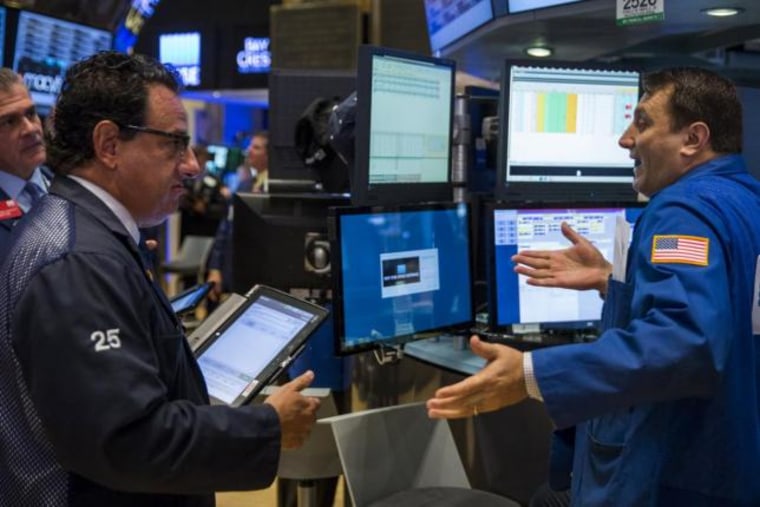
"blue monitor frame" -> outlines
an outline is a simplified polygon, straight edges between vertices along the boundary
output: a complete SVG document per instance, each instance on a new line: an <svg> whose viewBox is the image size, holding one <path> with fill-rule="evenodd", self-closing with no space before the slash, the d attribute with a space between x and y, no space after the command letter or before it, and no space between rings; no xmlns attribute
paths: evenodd
<svg viewBox="0 0 760 507"><path fill-rule="evenodd" d="M606 202L592 203L582 202L524 203L520 204L498 202L487 205L488 232L487 236L489 303L489 324L492 330L507 333L565 333L572 333L597 330L601 314L602 301L596 290L582 291L527 286L515 271L511 257L519 251L526 249L562 249L571 245L560 232L560 222L565 221L599 248L611 262L617 215L624 217L632 229L645 207L647 202ZM552 316L547 320L530 318L542 314ZM573 319L563 319L562 315L574 315ZM532 246L541 243L540 247Z"/></svg>
<svg viewBox="0 0 760 507"><path fill-rule="evenodd" d="M436 203L423 205L376 207L348 207L331 209L328 230L331 242L333 292L337 354L343 355L373 349L396 346L414 340L429 337L430 333L471 325L473 312L472 299L470 228L469 206L464 203Z"/></svg>

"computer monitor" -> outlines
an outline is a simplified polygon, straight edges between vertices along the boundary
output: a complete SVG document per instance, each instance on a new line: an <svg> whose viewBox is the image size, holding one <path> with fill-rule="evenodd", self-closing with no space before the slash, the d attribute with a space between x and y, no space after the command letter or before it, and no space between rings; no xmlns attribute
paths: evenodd
<svg viewBox="0 0 760 507"><path fill-rule="evenodd" d="M604 65L559 62L507 61L503 69L500 114L499 162L496 193L503 200L636 200L632 186L634 164L627 151L618 146L619 137L631 122L640 92L640 73L636 70Z"/></svg>
<svg viewBox="0 0 760 507"><path fill-rule="evenodd" d="M465 2L453 2L446 0L425 0L425 10L431 50L436 52L488 22L492 20L494 16L492 0L472 0Z"/></svg>
<svg viewBox="0 0 760 507"><path fill-rule="evenodd" d="M424 205L336 208L332 210L329 222L331 240L334 313L336 325L336 349L339 354L348 354L376 348L397 346L411 340L428 337L430 332L470 324L472 320L470 257L469 213L467 204L430 203Z"/></svg>
<svg viewBox="0 0 760 507"><path fill-rule="evenodd" d="M367 45L360 47L357 78L357 103L355 137L355 162L351 177L352 203L362 205L407 203L429 201L450 201L453 195L450 176L454 93L455 62L436 58Z"/></svg>
<svg viewBox="0 0 760 507"><path fill-rule="evenodd" d="M330 250L327 235L327 216L329 207L349 204L347 196L332 194L266 194L238 193L233 197L232 249L233 291L243 294L256 284L268 285L282 290L299 289L327 289L331 288L330 273Z"/></svg>
<svg viewBox="0 0 760 507"><path fill-rule="evenodd" d="M13 64L13 69L22 75L31 97L40 112L45 115L52 106L62 86L65 72L70 65L99 51L111 49L112 35L107 31L27 11L21 11L19 15Z"/></svg>
<svg viewBox="0 0 760 507"><path fill-rule="evenodd" d="M526 277L516 274L511 257L519 251L564 249L571 245L559 228L564 221L596 246L609 261L613 262L614 245L618 219L624 219L632 228L646 204L641 202L607 203L542 203L518 205L501 203L489 204L491 223L489 238L489 286L490 290L489 311L491 328L509 333L556 332L574 333L595 330L600 320L603 301L596 290L581 291L531 286L526 283Z"/></svg>

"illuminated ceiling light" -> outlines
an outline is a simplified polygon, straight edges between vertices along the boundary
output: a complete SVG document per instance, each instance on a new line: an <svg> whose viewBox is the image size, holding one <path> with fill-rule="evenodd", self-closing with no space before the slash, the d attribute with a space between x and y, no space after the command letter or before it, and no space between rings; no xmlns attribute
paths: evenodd
<svg viewBox="0 0 760 507"><path fill-rule="evenodd" d="M553 50L551 48L542 46L536 46L532 47L525 48L525 53L532 57L541 58L545 58L550 56L553 54Z"/></svg>
<svg viewBox="0 0 760 507"><path fill-rule="evenodd" d="M709 8L703 9L700 11L707 15L717 17L722 17L733 16L743 12L744 9L737 7L716 7L714 8Z"/></svg>

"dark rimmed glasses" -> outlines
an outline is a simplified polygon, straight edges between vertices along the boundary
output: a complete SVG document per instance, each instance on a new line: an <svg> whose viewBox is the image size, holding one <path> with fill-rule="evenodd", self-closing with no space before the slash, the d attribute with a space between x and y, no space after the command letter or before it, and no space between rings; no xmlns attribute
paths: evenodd
<svg viewBox="0 0 760 507"><path fill-rule="evenodd" d="M171 132L148 127L129 124L127 125L119 125L119 128L155 135L161 136L172 140L173 144L173 149L174 155L177 159L181 159L187 152L190 142L190 135L183 133Z"/></svg>

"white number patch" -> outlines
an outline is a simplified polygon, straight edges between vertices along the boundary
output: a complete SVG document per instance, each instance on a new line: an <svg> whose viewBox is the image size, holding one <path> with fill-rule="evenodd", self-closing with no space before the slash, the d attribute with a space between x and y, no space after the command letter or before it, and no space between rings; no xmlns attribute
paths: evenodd
<svg viewBox="0 0 760 507"><path fill-rule="evenodd" d="M96 342L94 347L96 352L100 352L121 347L121 341L119 335L120 330L118 328L114 329L110 329L105 331L96 331L92 333L90 337L91 341Z"/></svg>

